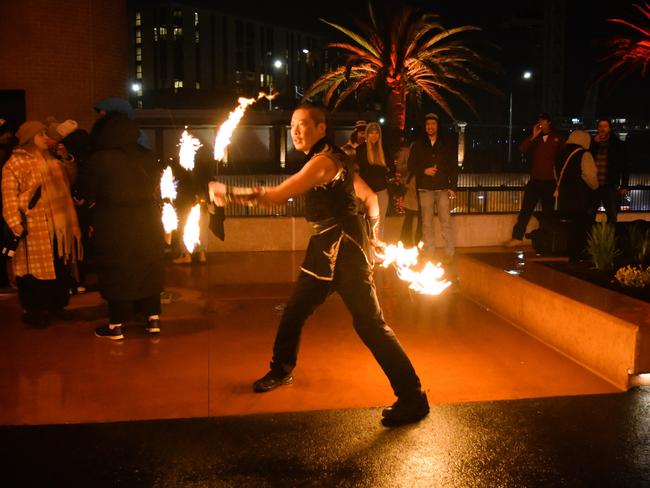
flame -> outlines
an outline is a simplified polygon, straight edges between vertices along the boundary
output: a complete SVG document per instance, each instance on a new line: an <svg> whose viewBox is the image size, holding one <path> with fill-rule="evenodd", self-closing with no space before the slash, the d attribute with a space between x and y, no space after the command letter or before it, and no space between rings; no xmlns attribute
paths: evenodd
<svg viewBox="0 0 650 488"><path fill-rule="evenodd" d="M187 218L184 229L183 240L186 249L191 253L200 242L200 228L199 224L200 216L200 204L195 204L192 208Z"/></svg>
<svg viewBox="0 0 650 488"><path fill-rule="evenodd" d="M178 226L178 219L176 211L171 203L165 202L163 205L162 215L162 219L164 230L166 234L170 234L172 231L177 230Z"/></svg>
<svg viewBox="0 0 650 488"><path fill-rule="evenodd" d="M248 107L257 101L263 98L271 100L277 95L277 92L273 94L268 94L260 92L257 98L246 98L240 97L238 100L239 105L229 115L227 120L220 126L215 139L214 148L214 160L218 161L222 161L225 155L225 149L230 144L232 135L240 122Z"/></svg>
<svg viewBox="0 0 650 488"><path fill-rule="evenodd" d="M434 295L438 295L451 285L451 282L443 279L444 273L444 269L439 262L435 265L428 261L420 272L414 269L418 262L418 257L419 253L422 248L422 242L416 247L406 249L401 241L396 245L390 244L386 246L380 256L383 259L382 266L386 268L393 264L397 270L397 274L400 279L409 283L409 288L421 294Z"/></svg>
<svg viewBox="0 0 650 488"><path fill-rule="evenodd" d="M171 167L169 165L164 171L162 175L160 184L161 194L161 199L171 201L175 200L177 195L176 186Z"/></svg>
<svg viewBox="0 0 650 488"><path fill-rule="evenodd" d="M187 170L190 171L194 169L195 161L195 154L202 145L199 139L195 138L187 132L187 125L181 136L179 147L179 162L182 167Z"/></svg>

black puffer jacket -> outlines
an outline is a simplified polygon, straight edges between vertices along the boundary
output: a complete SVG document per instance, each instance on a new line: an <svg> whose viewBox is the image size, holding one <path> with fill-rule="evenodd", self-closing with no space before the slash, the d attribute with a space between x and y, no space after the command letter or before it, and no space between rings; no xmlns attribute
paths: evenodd
<svg viewBox="0 0 650 488"><path fill-rule="evenodd" d="M161 170L152 152L137 144L138 129L134 122L121 114L112 114L98 121L92 132L96 150L91 157L87 182L88 198L95 201L94 216L96 259L100 291L106 300L136 300L156 295L162 291L164 282L164 237L158 200Z"/></svg>

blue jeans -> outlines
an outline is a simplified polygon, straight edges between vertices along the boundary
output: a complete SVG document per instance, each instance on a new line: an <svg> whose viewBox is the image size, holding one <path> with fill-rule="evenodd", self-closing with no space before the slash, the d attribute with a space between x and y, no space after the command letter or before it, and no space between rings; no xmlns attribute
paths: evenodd
<svg viewBox="0 0 650 488"><path fill-rule="evenodd" d="M433 220L436 213L440 224L442 238L444 243L446 255L449 257L453 256L455 251L454 238L451 225L450 206L450 201L448 189L440 190L425 190L419 189L418 193L421 212L422 224L422 230L424 246L424 251L430 253L435 250L435 236Z"/></svg>

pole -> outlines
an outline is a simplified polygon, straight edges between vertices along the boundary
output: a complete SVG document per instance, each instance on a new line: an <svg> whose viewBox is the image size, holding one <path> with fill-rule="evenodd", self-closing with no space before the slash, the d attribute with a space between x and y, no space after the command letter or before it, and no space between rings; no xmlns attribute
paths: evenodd
<svg viewBox="0 0 650 488"><path fill-rule="evenodd" d="M513 96L512 91L510 91L509 98L509 114L508 137L508 156L507 161L510 165L512 157L512 131L513 125L512 127L513 107Z"/></svg>

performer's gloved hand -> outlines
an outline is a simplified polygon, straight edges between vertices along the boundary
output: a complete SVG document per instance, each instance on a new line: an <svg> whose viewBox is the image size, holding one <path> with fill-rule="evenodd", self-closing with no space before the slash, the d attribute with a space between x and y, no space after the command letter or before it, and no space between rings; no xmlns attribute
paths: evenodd
<svg viewBox="0 0 650 488"><path fill-rule="evenodd" d="M386 244L378 238L379 222L379 216L372 217L367 215L368 230L368 234L370 243L373 248L374 254L376 260L381 261L380 256L384 255L385 253Z"/></svg>
<svg viewBox="0 0 650 488"><path fill-rule="evenodd" d="M227 188L226 184L214 181L208 182L208 190L210 201L214 203L216 206L223 207L229 202L226 196Z"/></svg>

